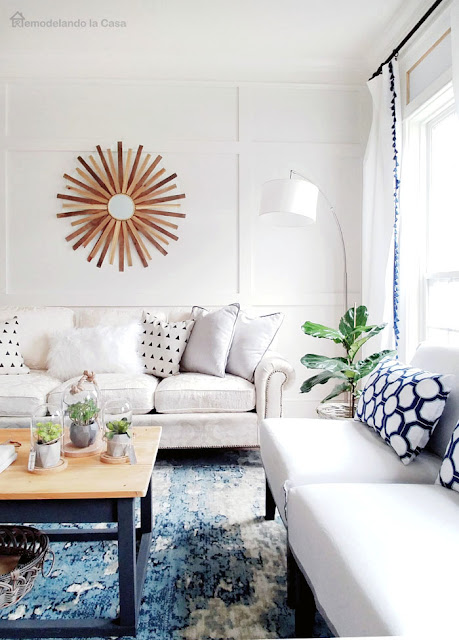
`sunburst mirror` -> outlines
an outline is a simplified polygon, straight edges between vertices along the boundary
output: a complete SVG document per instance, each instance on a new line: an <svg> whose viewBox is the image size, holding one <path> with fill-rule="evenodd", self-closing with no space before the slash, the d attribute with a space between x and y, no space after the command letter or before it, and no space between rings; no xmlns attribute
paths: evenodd
<svg viewBox="0 0 459 640"><path fill-rule="evenodd" d="M179 227L169 218L184 218L185 214L178 211L181 199L186 198L184 193L172 193L178 189L176 183L170 184L178 175L173 173L164 178L165 169L159 167L162 157L158 154L153 161L151 154L143 154L143 145L139 145L135 154L130 148L124 156L122 142L118 142L115 157L111 149L107 149L105 154L100 145L96 146L99 158L90 155L88 164L80 155L78 159L83 168L77 167L76 171L81 180L64 173L64 177L70 184L65 185L70 193L56 195L58 199L70 201L62 205L65 210L57 214L58 218L76 218L70 225L76 229L65 238L69 242L79 238L72 246L73 250L93 244L86 260L90 262L99 255L96 267L101 267L108 253L109 264L113 264L118 253L119 271L124 271L126 261L128 266L132 266L131 241L144 267L148 266L150 244L162 254L167 256L166 248L172 240L179 240L175 232Z"/></svg>

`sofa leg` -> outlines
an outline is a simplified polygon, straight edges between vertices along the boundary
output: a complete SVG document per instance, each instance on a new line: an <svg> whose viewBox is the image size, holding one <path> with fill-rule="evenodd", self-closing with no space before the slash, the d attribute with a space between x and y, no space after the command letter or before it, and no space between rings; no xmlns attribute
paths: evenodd
<svg viewBox="0 0 459 640"><path fill-rule="evenodd" d="M314 623L316 609L314 596L303 574L292 555L291 559L292 571L295 575L295 634L296 638L312 638Z"/></svg>
<svg viewBox="0 0 459 640"><path fill-rule="evenodd" d="M297 569L296 562L291 551L290 547L288 545L287 550L287 606L291 608L295 608L296 603L297 581Z"/></svg>
<svg viewBox="0 0 459 640"><path fill-rule="evenodd" d="M265 520L274 520L275 516L276 505L270 488L267 479L265 481L266 492L265 497Z"/></svg>

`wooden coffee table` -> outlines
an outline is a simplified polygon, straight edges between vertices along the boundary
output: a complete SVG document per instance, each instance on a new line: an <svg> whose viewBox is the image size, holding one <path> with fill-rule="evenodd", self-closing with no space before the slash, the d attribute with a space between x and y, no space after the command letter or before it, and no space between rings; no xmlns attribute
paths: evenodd
<svg viewBox="0 0 459 640"><path fill-rule="evenodd" d="M0 638L84 637L136 635L140 605L152 538L152 473L160 439L161 427L138 427L133 430L137 465L113 465L100 462L99 457L69 458L67 469L59 473L35 475L27 471L30 438L28 429L0 429L1 442L9 440L21 442L17 460L7 469L0 474L0 522L99 523L116 523L118 527L111 529L62 529L45 531L51 541L97 541L114 539L118 541L120 617L114 620L95 618L77 618L58 620L0 620ZM141 500L140 528L135 526L135 500L139 496ZM39 589L39 582L34 588Z"/></svg>

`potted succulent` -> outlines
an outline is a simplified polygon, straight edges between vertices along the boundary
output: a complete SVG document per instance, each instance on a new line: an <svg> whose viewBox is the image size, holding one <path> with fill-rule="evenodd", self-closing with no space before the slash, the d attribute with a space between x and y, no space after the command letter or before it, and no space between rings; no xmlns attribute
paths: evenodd
<svg viewBox="0 0 459 640"><path fill-rule="evenodd" d="M333 379L339 382L333 389L320 403L324 403L345 392L349 392L350 399L348 404L345 408L348 416L352 417L355 411L356 401L359 395L358 382L373 371L376 366L385 358L394 354L393 350L384 350L360 360L355 360L357 354L360 349L368 340L382 331L385 327L386 323L378 325L368 325L368 312L366 307L362 305L349 309L340 320L338 329L335 329L307 321L302 327L305 334L315 337L328 339L343 346L345 351L345 356L331 357L313 354L307 354L301 358L301 362L306 368L323 370L318 374L313 376L304 381L301 387L301 392L306 393L319 384L323 384Z"/></svg>
<svg viewBox="0 0 459 640"><path fill-rule="evenodd" d="M34 427L35 443L34 447L36 455L35 463L37 467L44 468L50 468L58 465L61 457L61 438L63 434L63 429L61 424L48 420L49 421L36 422Z"/></svg>
<svg viewBox="0 0 459 640"><path fill-rule="evenodd" d="M83 448L91 446L96 440L99 430L99 426L97 421L97 417L100 411L94 398L90 397L86 399L69 405L67 410L68 416L71 422L70 427L70 439L73 445L78 448Z"/></svg>
<svg viewBox="0 0 459 640"><path fill-rule="evenodd" d="M106 431L105 436L107 440L107 455L114 457L122 457L128 455L131 442L131 431L130 433L131 423L126 416L119 420L113 420L106 423Z"/></svg>

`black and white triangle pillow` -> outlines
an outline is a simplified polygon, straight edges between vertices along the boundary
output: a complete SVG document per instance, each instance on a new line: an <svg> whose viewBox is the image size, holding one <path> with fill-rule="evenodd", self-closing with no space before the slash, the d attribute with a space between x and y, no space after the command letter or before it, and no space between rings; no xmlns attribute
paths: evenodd
<svg viewBox="0 0 459 640"><path fill-rule="evenodd" d="M19 339L18 335L19 323L17 317L15 317L4 321L0 321L0 375L16 375L29 373L29 369L24 363L20 350Z"/></svg>
<svg viewBox="0 0 459 640"><path fill-rule="evenodd" d="M179 373L181 359L184 352L195 321L194 319L177 322L165 322L146 312L143 316L140 351L145 373L149 373L162 378L173 376Z"/></svg>

